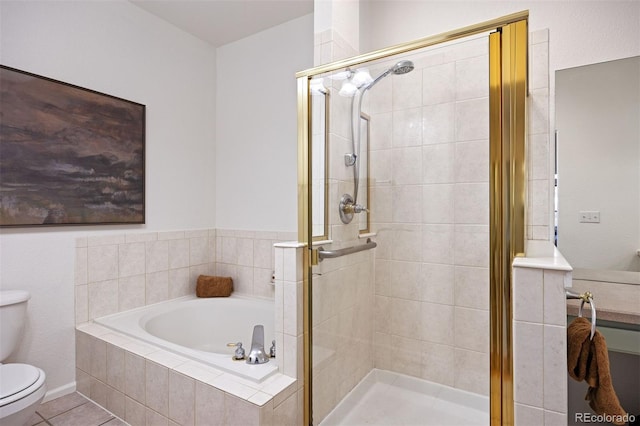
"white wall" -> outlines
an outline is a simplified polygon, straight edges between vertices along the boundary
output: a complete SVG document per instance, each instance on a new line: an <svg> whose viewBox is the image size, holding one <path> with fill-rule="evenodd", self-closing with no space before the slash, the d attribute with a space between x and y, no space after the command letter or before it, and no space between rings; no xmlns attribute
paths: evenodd
<svg viewBox="0 0 640 426"><path fill-rule="evenodd" d="M152 16L126 1L93 2L1 1L0 6L0 63L141 103L146 105L146 225L98 227L67 227L35 229L2 229L0 236L0 289L19 288L31 291L28 325L23 343L12 359L37 365L45 370L49 390L72 385L75 377L74 320L74 272L75 236L89 232L109 233L119 231L213 228L215 223L215 48Z"/></svg>
<svg viewBox="0 0 640 426"><path fill-rule="evenodd" d="M295 73L313 66L313 16L310 14L221 47L217 49L217 72L216 183L216 227L220 229L249 229L269 231L297 231L297 91Z"/></svg>
<svg viewBox="0 0 640 426"><path fill-rule="evenodd" d="M640 49L640 3L636 1L538 1L532 0L510 1L435 1L378 0L370 2L367 19L369 39L365 51L382 48L390 45L440 33L524 10L529 10L529 30L550 29L550 67L552 71L575 66L636 55Z"/></svg>

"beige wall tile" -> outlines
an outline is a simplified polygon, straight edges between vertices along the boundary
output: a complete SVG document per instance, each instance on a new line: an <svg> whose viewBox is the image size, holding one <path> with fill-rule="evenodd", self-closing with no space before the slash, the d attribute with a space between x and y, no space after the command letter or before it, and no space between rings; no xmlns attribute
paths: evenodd
<svg viewBox="0 0 640 426"><path fill-rule="evenodd" d="M125 415L124 420L132 426L146 426L146 409L143 405L136 401L128 397L125 397Z"/></svg>
<svg viewBox="0 0 640 426"><path fill-rule="evenodd" d="M424 105L432 105L455 101L455 62L442 64L424 68L422 72L423 74L423 92L422 97Z"/></svg>
<svg viewBox="0 0 640 426"><path fill-rule="evenodd" d="M468 308L456 307L454 315L455 345L458 348L462 348L485 353L489 353L489 335L488 330L490 330L489 317L489 312L484 310L470 309Z"/></svg>
<svg viewBox="0 0 640 426"><path fill-rule="evenodd" d="M454 307L450 305L434 304L436 303L422 302L422 340L430 342L454 346L454 335L452 325L454 322Z"/></svg>
<svg viewBox="0 0 640 426"><path fill-rule="evenodd" d="M192 238L189 239L189 247L190 245L189 253L190 265L197 265L204 264L208 263L208 236Z"/></svg>
<svg viewBox="0 0 640 426"><path fill-rule="evenodd" d="M489 227L482 225L456 225L454 235L454 255L456 265L464 266L489 267Z"/></svg>
<svg viewBox="0 0 640 426"><path fill-rule="evenodd" d="M567 413L567 407L567 347L566 326L557 326L545 325L543 328L543 341L544 345L543 364L544 372L543 393L543 406L546 410L550 410L561 413Z"/></svg>
<svg viewBox="0 0 640 426"><path fill-rule="evenodd" d="M427 263L444 264L453 264L454 260L454 229L452 225L424 225L422 229L423 246L422 251L423 255L422 260Z"/></svg>
<svg viewBox="0 0 640 426"><path fill-rule="evenodd" d="M421 280L421 292L420 299L427 302L452 305L454 304L454 266L438 264L421 263L421 273L419 281Z"/></svg>
<svg viewBox="0 0 640 426"><path fill-rule="evenodd" d="M164 240L156 241L146 242L146 273L168 270L169 262L168 258L169 256L168 241Z"/></svg>
<svg viewBox="0 0 640 426"><path fill-rule="evenodd" d="M76 285L87 284L88 280L88 249L85 247L78 247L75 251L75 262L74 277L74 281Z"/></svg>
<svg viewBox="0 0 640 426"><path fill-rule="evenodd" d="M489 78L488 57L484 55L460 60L455 62L455 82L456 100L466 100L485 97L489 96Z"/></svg>
<svg viewBox="0 0 640 426"><path fill-rule="evenodd" d="M478 99L455 102L455 141L488 140L489 136L489 121L485 118L489 116L489 105L488 98L482 98Z"/></svg>
<svg viewBox="0 0 640 426"><path fill-rule="evenodd" d="M161 272L150 273L146 275L145 298L145 303L147 305L164 301L169 299L169 277L170 271L159 271Z"/></svg>
<svg viewBox="0 0 640 426"><path fill-rule="evenodd" d="M427 184L422 187L422 222L426 224L440 224L451 223L454 217L454 186L450 184Z"/></svg>
<svg viewBox="0 0 640 426"><path fill-rule="evenodd" d="M88 282L93 282L109 280L118 278L118 245L105 245L103 246L89 246L87 254L88 258Z"/></svg>
<svg viewBox="0 0 640 426"><path fill-rule="evenodd" d="M124 419L125 415L125 397L124 393L120 392L115 389L108 387L107 391L106 408L112 413L122 419Z"/></svg>
<svg viewBox="0 0 640 426"><path fill-rule="evenodd" d="M456 348L454 354L454 387L483 395L489 395L489 354L483 353Z"/></svg>
<svg viewBox="0 0 640 426"><path fill-rule="evenodd" d="M169 371L169 419L170 419L182 425L193 426L195 422L195 380L173 371Z"/></svg>
<svg viewBox="0 0 640 426"><path fill-rule="evenodd" d="M449 386L454 386L454 346L436 344L431 342L422 342L422 352L421 377L427 380Z"/></svg>
<svg viewBox="0 0 640 426"><path fill-rule="evenodd" d="M164 416L168 416L169 382L169 370L165 367L150 361L146 359L145 368L145 380L146 406L159 413Z"/></svg>
<svg viewBox="0 0 640 426"><path fill-rule="evenodd" d="M537 426L544 425L544 413L542 409L522 404L515 403L515 424L518 426Z"/></svg>
<svg viewBox="0 0 640 426"><path fill-rule="evenodd" d="M224 418L225 420L224 424L231 426L238 426L255 425L259 424L260 416L259 407L249 402L225 393L225 414Z"/></svg>
<svg viewBox="0 0 640 426"><path fill-rule="evenodd" d="M455 266L455 306L487 310L489 310L489 268L477 267Z"/></svg>
<svg viewBox="0 0 640 426"><path fill-rule="evenodd" d="M422 145L428 145L439 144L453 142L455 139L455 125L454 121L455 111L455 104L451 102L441 104L424 106L422 109L422 126L423 134Z"/></svg>
<svg viewBox="0 0 640 426"><path fill-rule="evenodd" d="M143 274L145 273L146 264L145 255L146 257L145 243L143 242L123 244L118 246L118 260L119 270L118 277L125 277Z"/></svg>
<svg viewBox="0 0 640 426"><path fill-rule="evenodd" d="M89 319L92 319L118 312L118 281L116 279L104 281L88 283L88 307Z"/></svg>
<svg viewBox="0 0 640 426"><path fill-rule="evenodd" d="M457 142L455 145L455 159L454 174L455 182L461 183L478 182L489 182L489 140L474 140L476 141Z"/></svg>
<svg viewBox="0 0 640 426"><path fill-rule="evenodd" d="M442 183L453 183L455 180L455 169L454 165L455 145L451 143L439 143L437 144L425 144L422 151L423 159L423 183L427 184Z"/></svg>
<svg viewBox="0 0 640 426"><path fill-rule="evenodd" d="M545 270L543 274L544 285L543 292L544 305L543 310L543 319L545 324L562 326L566 327L566 300L564 284L565 277L567 273L562 271L555 271Z"/></svg>
<svg viewBox="0 0 640 426"><path fill-rule="evenodd" d="M513 269L513 291L514 309L513 316L515 321L525 321L537 323L542 323L543 319L543 271L539 269L517 267Z"/></svg>
<svg viewBox="0 0 640 426"><path fill-rule="evenodd" d="M118 307L118 311L124 311L136 308L145 305L145 275L139 275L135 276L131 276L118 279L118 296L119 302Z"/></svg>
<svg viewBox="0 0 640 426"><path fill-rule="evenodd" d="M273 409L273 415L272 424L280 426L293 426L297 425L297 400L298 398L297 393L293 393L290 397L280 404Z"/></svg>
<svg viewBox="0 0 640 426"><path fill-rule="evenodd" d="M454 219L456 224L472 224L489 225L489 187L488 183L459 183L455 185L454 196Z"/></svg>
<svg viewBox="0 0 640 426"><path fill-rule="evenodd" d="M76 367L82 370L88 374L91 370L91 343L92 337L87 334L80 331L76 330L75 334L76 338L75 353L76 351Z"/></svg>
<svg viewBox="0 0 640 426"><path fill-rule="evenodd" d="M158 413L151 409L147 408L145 413L146 419L146 426L168 426L169 422L168 418Z"/></svg>
<svg viewBox="0 0 640 426"><path fill-rule="evenodd" d="M106 383L117 391L121 392L125 392L125 352L123 349L111 344L107 344L106 359Z"/></svg>
<svg viewBox="0 0 640 426"><path fill-rule="evenodd" d="M516 321L514 323L514 400L516 402L536 407L543 407L543 325Z"/></svg>
<svg viewBox="0 0 640 426"><path fill-rule="evenodd" d="M142 357L127 351L125 353L125 393L127 397L134 399L143 405L146 401L145 392L145 359Z"/></svg>
<svg viewBox="0 0 640 426"><path fill-rule="evenodd" d="M84 284L85 285L77 285L75 288L75 323L77 324L85 322L89 320L88 295L88 285Z"/></svg>
<svg viewBox="0 0 640 426"><path fill-rule="evenodd" d="M225 393L209 385L196 381L195 386L195 425L205 425L216 426L224 424L225 406Z"/></svg>
<svg viewBox="0 0 640 426"><path fill-rule="evenodd" d="M190 266L190 249L189 242L190 240L181 238L181 239L169 240L168 245L168 251L169 269L173 269L182 268Z"/></svg>

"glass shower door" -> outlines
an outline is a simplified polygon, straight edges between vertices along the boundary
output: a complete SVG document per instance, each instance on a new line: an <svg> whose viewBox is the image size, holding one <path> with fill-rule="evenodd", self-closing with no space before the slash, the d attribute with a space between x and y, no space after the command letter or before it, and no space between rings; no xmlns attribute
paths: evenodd
<svg viewBox="0 0 640 426"><path fill-rule="evenodd" d="M492 273L507 262L497 258L494 235L504 237L504 230L496 228L503 198L490 192L502 187L493 183L502 170L492 157L495 143L503 140L502 129L495 130L494 111L512 111L501 104L501 97L490 99L490 63L490 37L486 31L460 40L384 56L346 68L329 69L313 75L310 98L314 96L314 86L324 96L322 119L312 101L310 131L315 133L313 119L323 121L326 147L326 234L309 236L311 265L308 278L308 361L306 372L310 410L309 424L428 424L481 424L512 415L500 402L512 398L507 389L502 393L502 363L510 364L508 346L493 333L494 327L502 331L510 326L493 319L508 317L508 305L493 304L494 298L511 297L493 293L495 286L508 284L511 276ZM493 351L495 345L506 347L507 357ZM507 281L494 281L496 275Z"/></svg>

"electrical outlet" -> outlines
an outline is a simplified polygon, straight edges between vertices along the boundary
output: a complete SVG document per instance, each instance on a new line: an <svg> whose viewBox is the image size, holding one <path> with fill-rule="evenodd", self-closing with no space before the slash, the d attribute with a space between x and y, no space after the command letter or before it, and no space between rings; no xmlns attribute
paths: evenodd
<svg viewBox="0 0 640 426"><path fill-rule="evenodd" d="M600 212L598 211L580 211L579 214L579 222L582 223L600 223Z"/></svg>

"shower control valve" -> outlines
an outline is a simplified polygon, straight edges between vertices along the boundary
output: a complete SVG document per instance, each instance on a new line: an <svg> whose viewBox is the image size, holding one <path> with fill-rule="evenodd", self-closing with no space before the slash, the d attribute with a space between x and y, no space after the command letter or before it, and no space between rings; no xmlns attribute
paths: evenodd
<svg viewBox="0 0 640 426"><path fill-rule="evenodd" d="M354 200L352 196L348 194L344 194L341 199L339 205L339 211L340 217L343 223L347 224L351 222L355 213L370 212L366 207L359 204L354 203Z"/></svg>
<svg viewBox="0 0 640 426"><path fill-rule="evenodd" d="M344 154L345 166L349 167L350 166L354 166L356 162L357 156L355 153L346 153L348 154Z"/></svg>

